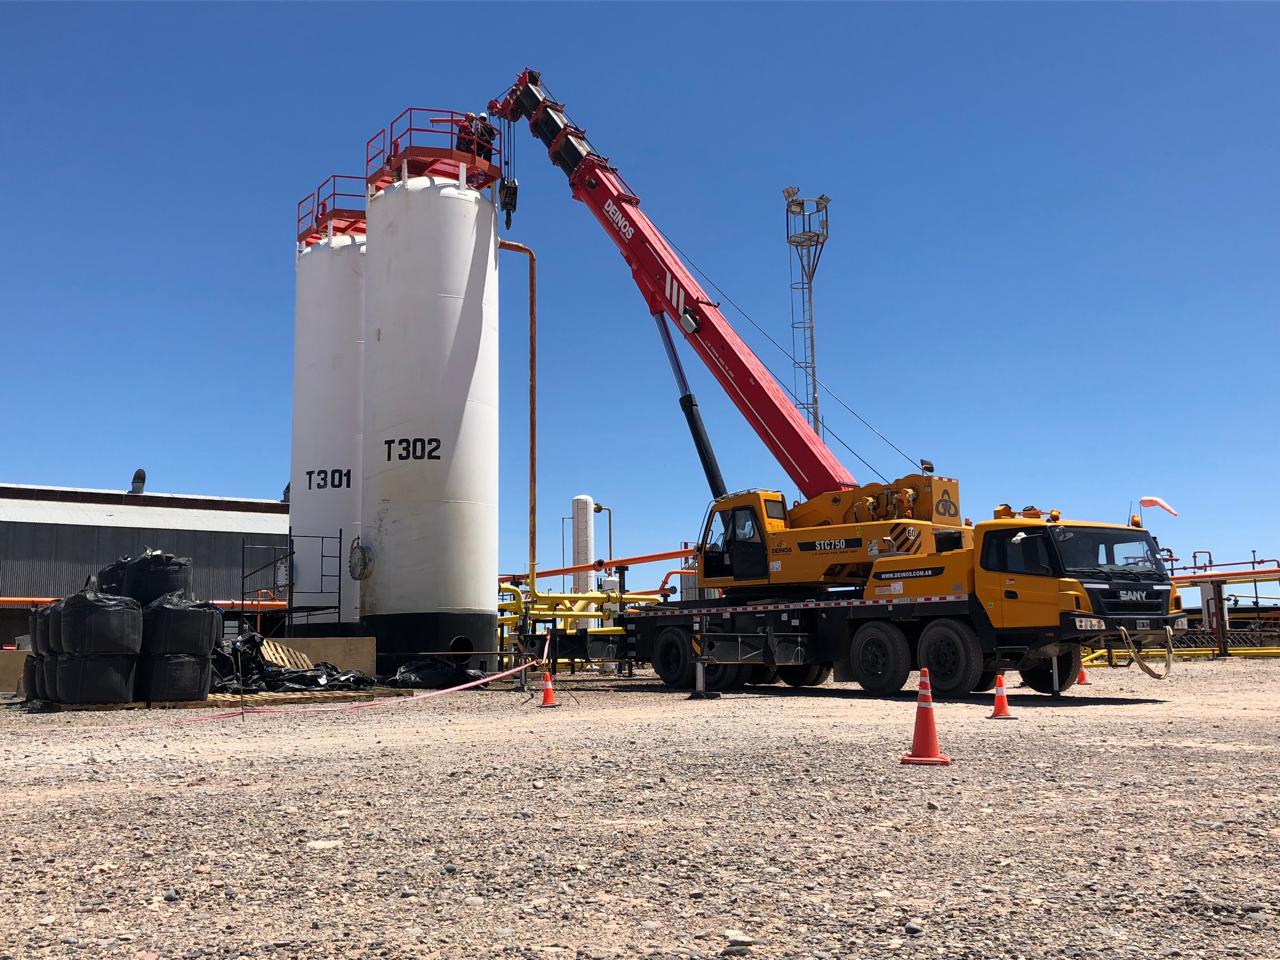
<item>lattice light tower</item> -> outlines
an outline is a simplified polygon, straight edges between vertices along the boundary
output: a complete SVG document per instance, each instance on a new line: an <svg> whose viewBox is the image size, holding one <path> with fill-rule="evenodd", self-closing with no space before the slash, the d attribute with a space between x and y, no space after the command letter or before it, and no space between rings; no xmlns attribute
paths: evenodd
<svg viewBox="0 0 1280 960"><path fill-rule="evenodd" d="M828 207L831 199L824 194L816 198L800 198L798 188L791 186L784 190L786 205L787 241L796 255L790 259L793 374L797 405L810 422L815 432L822 435L819 405L814 326L814 278L828 235Z"/></svg>

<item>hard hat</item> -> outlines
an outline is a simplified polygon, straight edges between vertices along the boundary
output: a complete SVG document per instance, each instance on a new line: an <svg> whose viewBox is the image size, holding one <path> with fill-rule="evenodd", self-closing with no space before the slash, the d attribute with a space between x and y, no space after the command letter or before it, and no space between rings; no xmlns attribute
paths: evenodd
<svg viewBox="0 0 1280 960"><path fill-rule="evenodd" d="M488 116L487 112L483 112L483 111L478 114L479 119L487 120Z"/></svg>

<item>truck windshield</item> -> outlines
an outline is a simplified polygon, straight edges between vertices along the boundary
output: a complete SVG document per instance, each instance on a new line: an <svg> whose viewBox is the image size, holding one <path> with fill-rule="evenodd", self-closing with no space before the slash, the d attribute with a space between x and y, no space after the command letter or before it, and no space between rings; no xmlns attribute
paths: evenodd
<svg viewBox="0 0 1280 960"><path fill-rule="evenodd" d="M1051 538L1063 567L1068 573L1084 574L1101 579L1166 579L1167 575L1154 541L1146 531L1059 525L1054 525L1050 527Z"/></svg>

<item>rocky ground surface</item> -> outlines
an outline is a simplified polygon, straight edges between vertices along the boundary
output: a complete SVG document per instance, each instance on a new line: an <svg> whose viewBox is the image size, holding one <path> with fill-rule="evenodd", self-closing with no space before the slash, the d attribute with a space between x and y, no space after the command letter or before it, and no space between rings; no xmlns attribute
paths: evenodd
<svg viewBox="0 0 1280 960"><path fill-rule="evenodd" d="M950 768L901 766L915 711L910 696L881 701L836 684L806 693L770 689L693 703L641 677L627 685L564 678L559 710L540 710L515 692L487 691L339 713L294 713L192 723L209 711L30 714L0 709L0 958L53 957L195 958L662 957L1053 958L1280 957L1280 661L1178 664L1172 679L1159 684L1133 670L1092 671L1093 684L1057 701L1013 689L1014 722L989 721L989 699L939 703L936 714Z"/></svg>

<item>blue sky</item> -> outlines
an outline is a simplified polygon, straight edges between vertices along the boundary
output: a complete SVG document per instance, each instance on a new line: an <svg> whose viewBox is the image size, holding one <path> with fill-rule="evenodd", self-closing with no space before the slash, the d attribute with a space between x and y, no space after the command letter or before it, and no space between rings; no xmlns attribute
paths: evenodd
<svg viewBox="0 0 1280 960"><path fill-rule="evenodd" d="M358 171L366 138L407 105L477 108L532 64L638 192L649 216L766 329L785 339L790 316L781 188L832 196L832 235L819 276L819 376L900 446L961 480L962 511L978 520L998 502L1058 507L1071 516L1119 521L1140 494L1160 494L1182 512L1177 520L1147 511L1154 532L1181 556L1209 547L1218 559L1280 552L1280 526L1268 492L1280 468L1275 433L1280 296L1280 8L1272 5L420 5L0 5L0 184L8 227L0 279L5 360L0 395L7 437L0 481L122 488L140 464L157 490L277 498L289 471L295 201L329 173ZM580 491L614 507L618 552L657 551L694 536L708 497L653 326L616 250L524 129L518 155L522 205L510 236L537 249L541 268L540 564L560 563L559 519ZM521 564L525 533L523 268L508 263L503 278L502 566ZM730 488L790 485L690 353L685 358ZM896 475L908 465L829 400L830 425L885 474ZM733 312L741 333L789 383L789 361ZM836 447L860 479L870 473Z"/></svg>

